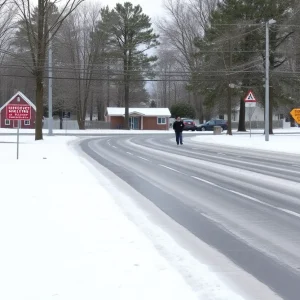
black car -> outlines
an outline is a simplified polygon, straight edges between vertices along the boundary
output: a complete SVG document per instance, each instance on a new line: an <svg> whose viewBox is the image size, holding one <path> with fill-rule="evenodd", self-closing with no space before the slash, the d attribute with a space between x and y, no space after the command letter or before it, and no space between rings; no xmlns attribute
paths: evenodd
<svg viewBox="0 0 300 300"><path fill-rule="evenodd" d="M196 130L196 126L193 120L191 119L182 118L182 120L184 124L184 128L183 130L187 131L192 130L190 131L194 131Z"/></svg>
<svg viewBox="0 0 300 300"><path fill-rule="evenodd" d="M222 128L222 132L223 130L227 130L228 126L228 124L226 120L220 119L214 119L202 124L200 124L197 128L196 130L199 131L213 131L215 126L220 126Z"/></svg>

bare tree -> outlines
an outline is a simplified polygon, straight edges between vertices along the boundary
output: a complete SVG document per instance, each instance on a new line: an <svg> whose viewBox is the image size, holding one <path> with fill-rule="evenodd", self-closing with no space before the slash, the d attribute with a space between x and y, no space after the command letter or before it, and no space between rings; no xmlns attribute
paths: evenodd
<svg viewBox="0 0 300 300"><path fill-rule="evenodd" d="M10 85L6 84L11 80L3 75L8 75L6 72L10 70L4 66L13 58L14 53L10 51L11 43L13 35L14 23L16 20L15 15L16 9L12 2L8 0L2 0L0 3L0 62L2 66L0 73L0 89L2 96L0 100L0 104L4 103L13 91L9 89Z"/></svg>
<svg viewBox="0 0 300 300"><path fill-rule="evenodd" d="M16 9L12 2L8 0L2 0L0 3L0 47L1 51L0 53L0 57L3 57L3 50L7 50L9 48L11 39L12 37L13 30L13 25L16 20L15 16L16 10Z"/></svg>
<svg viewBox="0 0 300 300"><path fill-rule="evenodd" d="M203 110L203 100L198 91L199 89L197 85L198 77L196 74L201 67L201 62L196 55L195 39L203 36L205 28L208 24L209 16L214 7L216 1L200 0L192 0L189 2L182 0L166 0L165 4L165 8L168 14L166 18L159 21L157 25L162 34L163 40L171 47L178 51L177 60L185 71L189 72L189 77L191 81L193 99L197 114L197 116L202 123L204 117Z"/></svg>
<svg viewBox="0 0 300 300"><path fill-rule="evenodd" d="M56 11L56 7L62 2L58 0L38 0L37 13L37 24L33 18L34 5L33 7L29 0L14 0L15 4L17 5L20 17L25 24L27 38L30 49L33 66L31 72L35 76L36 86L36 109L35 140L39 140L43 139L42 125L43 115L44 78L45 63L47 47L49 43L50 39L52 39L60 28L65 20L84 0L68 0L64 1L59 10Z"/></svg>
<svg viewBox="0 0 300 300"><path fill-rule="evenodd" d="M162 47L157 52L159 59L156 68L156 73L159 81L153 83L153 88L155 92L155 97L158 102L157 105L164 107L169 107L173 104L179 101L186 101L190 102L189 96L189 92L186 88L188 76L185 75L186 71L177 60L178 52L175 48Z"/></svg>
<svg viewBox="0 0 300 300"><path fill-rule="evenodd" d="M63 65L65 66L64 70L67 70L63 76L70 77L71 90L66 86L68 94L73 96L74 102L74 106L78 123L79 129L85 129L85 121L88 107L92 93L91 93L96 77L95 73L101 75L101 69L97 63L100 42L98 39L95 44L91 37L91 33L95 31L95 27L100 17L100 10L95 6L84 5L81 9L68 18L59 37L59 41L61 48L60 58L64 61Z"/></svg>
<svg viewBox="0 0 300 300"><path fill-rule="evenodd" d="M212 14L216 8L219 1L220 0L189 0L189 5L191 9L191 12L195 18L198 22L199 26L204 30L210 25L210 18Z"/></svg>

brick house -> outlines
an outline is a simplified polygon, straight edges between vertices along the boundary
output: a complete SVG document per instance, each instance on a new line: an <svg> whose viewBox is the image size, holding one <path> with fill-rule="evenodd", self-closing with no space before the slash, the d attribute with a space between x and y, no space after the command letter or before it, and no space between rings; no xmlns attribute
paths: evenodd
<svg viewBox="0 0 300 300"><path fill-rule="evenodd" d="M31 108L31 120L21 120L20 123L20 128L27 129L31 129L35 128L36 108L36 107L23 93L19 92L18 91L15 95L0 108L0 128L17 128L18 124L18 120L7 120L6 117L6 108L8 104L22 104L29 105Z"/></svg>
<svg viewBox="0 0 300 300"><path fill-rule="evenodd" d="M169 118L172 116L168 108L129 108L129 128L136 130L169 130ZM125 107L108 107L106 111L105 117L107 122L110 122L110 129L121 129L124 127Z"/></svg>

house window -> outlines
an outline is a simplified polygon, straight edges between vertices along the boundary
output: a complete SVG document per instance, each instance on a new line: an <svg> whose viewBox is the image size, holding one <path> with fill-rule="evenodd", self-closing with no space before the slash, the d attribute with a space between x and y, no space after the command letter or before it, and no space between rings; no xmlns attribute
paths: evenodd
<svg viewBox="0 0 300 300"><path fill-rule="evenodd" d="M158 117L157 120L157 124L166 124L166 118L164 117Z"/></svg>
<svg viewBox="0 0 300 300"><path fill-rule="evenodd" d="M25 120L24 123L24 125L29 126L30 124L30 120Z"/></svg>
<svg viewBox="0 0 300 300"><path fill-rule="evenodd" d="M6 119L5 120L5 125L8 126L10 125L10 120Z"/></svg>

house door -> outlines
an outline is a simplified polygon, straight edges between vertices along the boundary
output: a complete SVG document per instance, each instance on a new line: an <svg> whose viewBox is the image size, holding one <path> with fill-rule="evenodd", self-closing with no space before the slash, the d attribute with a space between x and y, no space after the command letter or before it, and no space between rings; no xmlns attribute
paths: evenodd
<svg viewBox="0 0 300 300"><path fill-rule="evenodd" d="M130 117L129 120L129 125L130 129L137 130L139 129L139 117Z"/></svg>
<svg viewBox="0 0 300 300"><path fill-rule="evenodd" d="M18 128L18 120L13 120L13 128ZM21 122L20 121L20 123L21 123ZM20 125L21 127L21 124Z"/></svg>

